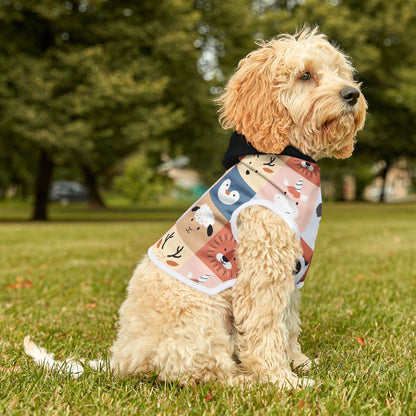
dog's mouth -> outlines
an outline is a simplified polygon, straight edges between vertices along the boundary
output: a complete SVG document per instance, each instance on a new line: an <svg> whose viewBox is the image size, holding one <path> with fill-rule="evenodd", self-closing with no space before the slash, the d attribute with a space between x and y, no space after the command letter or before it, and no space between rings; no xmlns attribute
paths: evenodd
<svg viewBox="0 0 416 416"><path fill-rule="evenodd" d="M359 117L356 116L355 112L350 110L351 111L346 111L336 116L332 116L323 122L320 129L323 134L334 134L339 137L345 137L349 132L354 131L354 135L359 127L360 121Z"/></svg>
<svg viewBox="0 0 416 416"><path fill-rule="evenodd" d="M319 159L323 157L333 157L343 159L349 157L354 150L356 140L354 139L358 129L353 113L349 112L350 113L329 118L321 125L318 137L320 137L323 145L322 149L315 154L315 158Z"/></svg>
<svg viewBox="0 0 416 416"><path fill-rule="evenodd" d="M355 130L355 132L362 128L365 120L366 110L367 107L364 99L360 97L355 105L350 105L344 104L340 106L335 105L326 115L326 119L321 125L321 129L323 132L331 130L333 131L346 130Z"/></svg>

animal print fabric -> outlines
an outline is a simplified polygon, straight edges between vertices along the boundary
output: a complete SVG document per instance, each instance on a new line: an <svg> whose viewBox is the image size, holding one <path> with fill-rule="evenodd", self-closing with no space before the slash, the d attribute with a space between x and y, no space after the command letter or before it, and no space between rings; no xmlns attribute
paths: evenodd
<svg viewBox="0 0 416 416"><path fill-rule="evenodd" d="M237 219L240 212L248 206L260 205L266 207L286 221L299 238L303 251L303 256L294 267L294 282L297 289L302 287L311 262L320 220L322 215L322 202L320 184L320 169L317 164L294 157L280 155L259 154L243 156L239 162L228 170L196 203L189 208L155 245L149 248L148 254L153 263L173 277L194 288L210 295L214 295L234 285L238 275L238 263L235 252L238 244Z"/></svg>

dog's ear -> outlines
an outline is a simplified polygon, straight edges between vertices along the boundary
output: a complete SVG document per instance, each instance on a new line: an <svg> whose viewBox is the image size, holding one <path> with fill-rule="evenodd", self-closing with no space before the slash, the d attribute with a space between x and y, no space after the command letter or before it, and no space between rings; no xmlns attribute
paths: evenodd
<svg viewBox="0 0 416 416"><path fill-rule="evenodd" d="M243 135L259 152L280 154L288 144L288 133L292 122L287 110L284 106L280 97L281 91L276 82L279 69L276 63L277 59L275 50L269 44L265 44L260 48L250 53L247 57L240 61L238 69L228 82L224 92L217 101L220 105L220 122L224 128L231 128Z"/></svg>

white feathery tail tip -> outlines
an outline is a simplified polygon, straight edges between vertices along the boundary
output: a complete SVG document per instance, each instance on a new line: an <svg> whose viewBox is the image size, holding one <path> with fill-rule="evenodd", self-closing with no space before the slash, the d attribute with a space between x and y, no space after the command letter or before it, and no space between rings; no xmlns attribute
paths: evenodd
<svg viewBox="0 0 416 416"><path fill-rule="evenodd" d="M71 358L61 361L54 360L54 353L48 353L45 349L38 346L33 342L30 336L25 336L23 343L25 353L33 359L36 364L44 367L52 371L56 371L60 373L69 373L72 377L77 378L84 372L85 364L84 360L76 360L75 358ZM106 366L105 362L101 360L93 360L85 363L94 370L105 370Z"/></svg>

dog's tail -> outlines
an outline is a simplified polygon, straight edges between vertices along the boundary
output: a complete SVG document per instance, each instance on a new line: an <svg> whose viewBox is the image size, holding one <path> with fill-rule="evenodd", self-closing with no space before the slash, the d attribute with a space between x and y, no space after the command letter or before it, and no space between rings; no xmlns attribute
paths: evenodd
<svg viewBox="0 0 416 416"><path fill-rule="evenodd" d="M23 343L25 353L32 358L36 364L44 367L52 371L55 371L61 373L68 373L75 378L79 377L84 371L86 366L99 371L105 371L107 366L105 361L101 360L96 360L86 361L82 359L69 358L63 361L58 361L54 359L54 353L48 353L45 349L38 346L32 341L31 336L25 336Z"/></svg>

